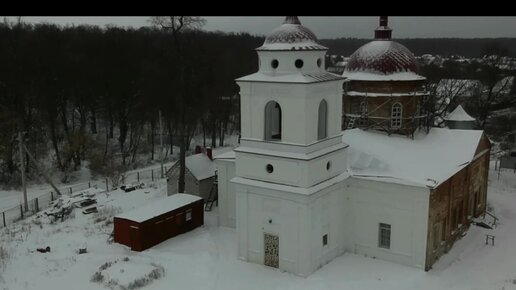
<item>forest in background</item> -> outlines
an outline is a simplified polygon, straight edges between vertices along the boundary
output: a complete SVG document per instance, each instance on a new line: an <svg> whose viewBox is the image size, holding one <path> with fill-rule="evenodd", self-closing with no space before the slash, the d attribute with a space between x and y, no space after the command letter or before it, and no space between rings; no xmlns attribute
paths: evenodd
<svg viewBox="0 0 516 290"><path fill-rule="evenodd" d="M258 61L254 49L262 45L264 36L203 31L190 29L181 31L180 35L158 27L146 27L138 29L114 27L101 28L90 26L63 27L51 24L32 25L21 22L14 23L6 22L0 24L0 127L0 185L17 185L21 182L17 134L22 131L24 142L38 160L49 161L55 171L62 173L62 181L66 182L70 172L79 169L86 160L91 169L100 174L106 174L114 170L125 170L134 165L139 154L151 154L150 159L155 160L156 137L159 133L159 112L161 111L167 143L167 154L171 154L179 136L185 143L188 151L189 141L196 132L204 135L204 146L215 146L224 144L224 133L229 129L239 131L238 87L233 80L258 70ZM479 56L488 49L499 51L500 55L515 55L516 39L398 39L416 54L428 54ZM338 39L320 41L330 49L329 54L340 54L347 56L371 39ZM25 157L29 179L38 177L33 166ZM438 79L440 74L452 77L449 72L436 67L433 78ZM457 71L455 78L460 78L461 69Z"/></svg>
<svg viewBox="0 0 516 290"><path fill-rule="evenodd" d="M503 56L516 57L516 38L476 38L472 39L454 38L408 38L400 39L394 38L395 41L400 43L407 47L414 55L419 56L425 54L440 55L444 57L449 57L453 55L459 55L468 58L472 58L481 57L488 53L495 53ZM373 39L343 38L336 39L321 39L319 42L329 48L329 54L348 56L361 46Z"/></svg>

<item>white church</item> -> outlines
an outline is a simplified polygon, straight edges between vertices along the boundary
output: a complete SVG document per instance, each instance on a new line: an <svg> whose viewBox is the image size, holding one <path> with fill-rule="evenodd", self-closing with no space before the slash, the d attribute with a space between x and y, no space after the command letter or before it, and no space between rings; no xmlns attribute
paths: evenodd
<svg viewBox="0 0 516 290"><path fill-rule="evenodd" d="M489 141L480 130L454 130L446 128L414 129L411 136L376 128L356 128L350 123L349 129L343 130L343 97L354 77L349 70L342 76L325 71L325 55L328 48L320 45L312 31L302 25L297 17L288 16L284 23L269 34L262 46L257 48L259 71L235 80L240 87L241 105L241 143L233 151L214 157L218 171L219 225L236 228L238 259L277 268L302 276L307 276L343 253L350 252L428 270L438 257L449 250L460 233L467 231L471 218L479 215L485 210L487 185L486 165L489 161ZM367 97L371 108L381 97L390 98L385 102L393 102L387 121L393 129L402 122L413 122L409 107L400 109L406 99L417 94L383 94L374 95L375 84L370 82ZM374 76L370 79L405 84L403 80L414 81L406 75L415 74L420 81L425 79L409 69L397 80L398 72L355 71L363 82L368 72ZM379 32L375 40L392 42L386 18L377 31L388 30L388 36Z"/></svg>

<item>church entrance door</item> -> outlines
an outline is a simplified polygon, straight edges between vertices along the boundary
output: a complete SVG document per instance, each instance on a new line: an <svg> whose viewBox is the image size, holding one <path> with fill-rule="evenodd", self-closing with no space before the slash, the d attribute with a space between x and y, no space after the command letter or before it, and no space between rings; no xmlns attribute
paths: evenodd
<svg viewBox="0 0 516 290"><path fill-rule="evenodd" d="M267 234L269 233L264 233L264 265L276 268L279 268L279 238L277 235Z"/></svg>

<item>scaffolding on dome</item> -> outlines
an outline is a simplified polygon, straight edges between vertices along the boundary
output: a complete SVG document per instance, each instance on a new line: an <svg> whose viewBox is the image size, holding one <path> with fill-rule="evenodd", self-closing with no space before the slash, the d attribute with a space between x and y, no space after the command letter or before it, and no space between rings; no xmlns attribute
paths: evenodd
<svg viewBox="0 0 516 290"><path fill-rule="evenodd" d="M405 135L413 139L416 129L424 130L427 134L432 126L431 113L431 106L430 97L427 92L415 91L413 93L399 94L394 94L391 92L389 97L382 103L369 110L370 99L377 97L370 94L367 92L354 92L354 96L362 96L361 100L358 107L356 101L349 112L344 108L342 127L343 130L347 129L360 128L364 130L376 130L383 131L390 135L394 133ZM392 108L393 105L398 102L393 96L415 96L404 103L403 107L417 106L410 117L400 113L399 117L393 117L392 112L388 117L384 116L375 115L376 112L386 107ZM346 90L343 95L349 97L348 93ZM415 97L420 95L421 99ZM399 119L399 125L396 124ZM416 104L413 102L419 102Z"/></svg>

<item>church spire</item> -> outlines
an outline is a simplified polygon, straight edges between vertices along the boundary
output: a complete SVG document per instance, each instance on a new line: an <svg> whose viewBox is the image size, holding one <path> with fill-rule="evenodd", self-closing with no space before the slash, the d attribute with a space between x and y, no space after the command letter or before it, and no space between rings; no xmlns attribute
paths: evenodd
<svg viewBox="0 0 516 290"><path fill-rule="evenodd" d="M375 33L375 39L382 40L390 40L392 35L392 29L388 27L388 16L380 16L379 21L379 27L376 28Z"/></svg>
<svg viewBox="0 0 516 290"><path fill-rule="evenodd" d="M283 24L294 24L301 25L301 23L298 18L297 16L286 16L285 21L284 20Z"/></svg>

